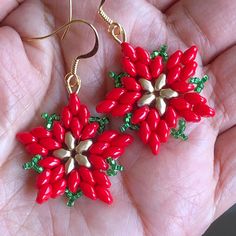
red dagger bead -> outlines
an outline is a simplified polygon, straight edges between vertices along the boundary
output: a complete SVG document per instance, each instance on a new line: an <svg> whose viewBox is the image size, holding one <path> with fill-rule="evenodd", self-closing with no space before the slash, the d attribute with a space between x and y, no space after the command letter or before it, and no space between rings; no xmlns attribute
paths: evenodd
<svg viewBox="0 0 236 236"><path fill-rule="evenodd" d="M127 58L123 58L122 61L122 63L124 71L125 71L130 75L133 77L135 77L137 73L136 70L136 69L133 63Z"/></svg>
<svg viewBox="0 0 236 236"><path fill-rule="evenodd" d="M126 90L122 88L116 88L112 89L106 96L106 99L109 100L115 101L119 99L121 96L122 95L126 92Z"/></svg>
<svg viewBox="0 0 236 236"><path fill-rule="evenodd" d="M136 52L134 48L128 43L127 42L123 42L121 45L122 49L122 51L125 57L128 57L132 62L133 60L133 62L137 60Z"/></svg>
<svg viewBox="0 0 236 236"><path fill-rule="evenodd" d="M85 196L93 200L96 200L97 199L96 194L94 188L90 185L86 183L82 182L81 184L80 182L80 188Z"/></svg>
<svg viewBox="0 0 236 236"><path fill-rule="evenodd" d="M201 119L201 117L193 112L194 111L188 110L182 110L184 111L180 111L178 112L179 116L183 117L187 122L199 122Z"/></svg>
<svg viewBox="0 0 236 236"><path fill-rule="evenodd" d="M123 134L121 135L120 135L114 139L111 143L111 146L121 147L125 147L131 144L133 140L132 136L128 134Z"/></svg>
<svg viewBox="0 0 236 236"><path fill-rule="evenodd" d="M52 192L51 197L54 198L58 197L59 196L63 195L66 189L66 180L62 179L59 180L52 185Z"/></svg>
<svg viewBox="0 0 236 236"><path fill-rule="evenodd" d="M187 83L183 81L178 81L174 82L172 85L171 83L171 88L176 91L180 93L184 93L194 90L195 86L193 84Z"/></svg>
<svg viewBox="0 0 236 236"><path fill-rule="evenodd" d="M41 188L42 185L47 184L49 183L51 174L51 170L50 169L46 169L38 175L36 181L36 186L39 188Z"/></svg>
<svg viewBox="0 0 236 236"><path fill-rule="evenodd" d="M147 106L142 106L142 107L137 109L133 114L132 119L131 117L131 121L134 125L135 124L141 123L140 122L145 120L149 112L149 107Z"/></svg>
<svg viewBox="0 0 236 236"><path fill-rule="evenodd" d="M57 166L56 168L52 169L50 179L50 183L54 183L63 177L65 173L65 170L64 165L60 164L62 165Z"/></svg>
<svg viewBox="0 0 236 236"><path fill-rule="evenodd" d="M89 121L90 115L90 113L88 109L85 105L80 105L80 107L79 111L78 116L80 123L82 126L86 125Z"/></svg>
<svg viewBox="0 0 236 236"><path fill-rule="evenodd" d="M156 109L150 109L150 112L148 113L147 122L150 128L150 130L156 130L157 127L160 120L160 117Z"/></svg>
<svg viewBox="0 0 236 236"><path fill-rule="evenodd" d="M191 47L185 51L183 56L181 60L182 64L186 65L192 61L195 60L198 50L196 46L193 46Z"/></svg>
<svg viewBox="0 0 236 236"><path fill-rule="evenodd" d="M74 117L71 122L70 126L72 133L75 138L79 138L81 134L82 127L78 118Z"/></svg>
<svg viewBox="0 0 236 236"><path fill-rule="evenodd" d="M83 181L84 182L89 183L87 184L93 185L95 184L95 180L94 180L92 172L87 168L85 167L80 167L78 171L79 171L79 174Z"/></svg>
<svg viewBox="0 0 236 236"><path fill-rule="evenodd" d="M157 130L156 132L159 138L160 142L165 143L168 139L169 133L170 135L170 130L167 124L164 120L161 120L158 125Z"/></svg>
<svg viewBox="0 0 236 236"><path fill-rule="evenodd" d="M69 109L68 107L64 107L62 111L61 118L63 123L65 127L65 128L69 128L72 118L72 114Z"/></svg>
<svg viewBox="0 0 236 236"><path fill-rule="evenodd" d="M150 61L150 55L147 51L140 47L138 47L134 50L136 51L137 58L138 56L138 61L146 65L148 65Z"/></svg>
<svg viewBox="0 0 236 236"><path fill-rule="evenodd" d="M40 154L38 155L46 156L48 154L48 150L37 143L34 143L30 144L26 146L26 150L31 154L35 155Z"/></svg>
<svg viewBox="0 0 236 236"><path fill-rule="evenodd" d="M93 176L95 180L96 184L97 184L103 187L108 188L111 186L111 183L109 179L106 174L98 170L94 170L96 171L93 171Z"/></svg>
<svg viewBox="0 0 236 236"><path fill-rule="evenodd" d="M72 171L69 175L67 182L68 188L72 193L76 193L78 189L80 181L80 177L78 171L76 170L72 170Z"/></svg>
<svg viewBox="0 0 236 236"><path fill-rule="evenodd" d="M43 127L36 127L38 128L34 128L31 132L32 135L37 138L43 138L50 137L52 136L51 132L50 132Z"/></svg>
<svg viewBox="0 0 236 236"><path fill-rule="evenodd" d="M50 151L51 150L53 150L61 148L61 144L54 140L55 139L49 138L42 138L44 139L40 139L39 144L43 146L45 148Z"/></svg>
<svg viewBox="0 0 236 236"><path fill-rule="evenodd" d="M40 165L38 166L40 166L47 169L52 169L60 165L60 160L54 157L47 157L44 159L40 160L38 164Z"/></svg>
<svg viewBox="0 0 236 236"><path fill-rule="evenodd" d="M158 154L160 146L160 142L157 134L155 133L151 133L149 141L149 144L151 148L153 154L156 155Z"/></svg>
<svg viewBox="0 0 236 236"><path fill-rule="evenodd" d="M105 100L101 102L96 106L96 111L99 113L108 113L116 106L117 102L112 100Z"/></svg>
<svg viewBox="0 0 236 236"><path fill-rule="evenodd" d="M184 95L184 99L191 104L195 105L201 103L205 103L207 102L206 98L203 97L197 93L193 92L191 93L187 93Z"/></svg>
<svg viewBox="0 0 236 236"><path fill-rule="evenodd" d="M169 128L175 128L177 124L177 118L178 118L176 113L174 109L173 108L169 106L166 111L164 115L164 119L166 122Z"/></svg>
<svg viewBox="0 0 236 236"><path fill-rule="evenodd" d="M142 141L142 142L146 144L147 143L149 139L151 134L151 130L148 123L146 121L142 121L144 122L141 122L139 131L139 135Z"/></svg>
<svg viewBox="0 0 236 236"><path fill-rule="evenodd" d="M124 152L124 149L120 147L110 147L104 151L103 156L105 158L112 157L110 158L116 159L120 157Z"/></svg>
<svg viewBox="0 0 236 236"><path fill-rule="evenodd" d="M193 111L198 115L204 117L212 117L216 114L215 113L214 109L210 108L208 105L204 104L197 104L199 105L195 105L193 108Z"/></svg>
<svg viewBox="0 0 236 236"><path fill-rule="evenodd" d="M120 96L119 103L124 104L132 105L133 104L141 97L141 93L139 92L128 92L124 93L121 97Z"/></svg>
<svg viewBox="0 0 236 236"><path fill-rule="evenodd" d="M101 142L108 142L108 143L112 141L118 134L117 131L111 130L107 130L105 131L98 137L98 141Z"/></svg>
<svg viewBox="0 0 236 236"><path fill-rule="evenodd" d="M63 143L64 141L65 134L65 130L59 122L54 122L53 127L53 131L52 129L53 135L55 138L59 143Z"/></svg>
<svg viewBox="0 0 236 236"><path fill-rule="evenodd" d="M191 62L185 66L182 70L180 77L181 80L185 81L189 79L189 78L195 74L198 64L194 61L192 62Z"/></svg>
<svg viewBox="0 0 236 236"><path fill-rule="evenodd" d="M95 169L107 170L109 166L108 165L106 161L101 157L96 155L90 155L89 160Z"/></svg>
<svg viewBox="0 0 236 236"><path fill-rule="evenodd" d="M187 110L191 108L191 106L185 99L181 98L173 98L169 103L169 105L173 106L174 109L182 111L180 110Z"/></svg>
<svg viewBox="0 0 236 236"><path fill-rule="evenodd" d="M84 127L81 137L81 140L84 140L93 138L96 134L97 131L99 127L99 124L96 122L92 122L94 123L88 124Z"/></svg>
<svg viewBox="0 0 236 236"><path fill-rule="evenodd" d="M141 90L141 86L137 83L135 79L131 77L123 77L121 80L124 87L125 88L130 91L134 91L139 92Z"/></svg>
<svg viewBox="0 0 236 236"><path fill-rule="evenodd" d="M77 94L74 93L70 95L69 102L69 108L72 114L75 115L78 113L80 106L80 102L78 97Z"/></svg>
<svg viewBox="0 0 236 236"><path fill-rule="evenodd" d="M181 72L181 68L182 69L180 65L178 65L170 69L167 75L167 82L168 84L172 84L174 82L179 78Z"/></svg>
<svg viewBox="0 0 236 236"><path fill-rule="evenodd" d="M37 141L35 137L30 133L24 132L25 133L21 133L17 134L16 139L17 137L17 140L23 144L28 144L33 143Z"/></svg>
<svg viewBox="0 0 236 236"><path fill-rule="evenodd" d="M174 67L178 65L180 63L183 53L183 52L179 50L177 51L169 57L167 64L167 69L169 70Z"/></svg>
<svg viewBox="0 0 236 236"><path fill-rule="evenodd" d="M39 189L36 200L37 203L41 204L46 201L51 197L52 191L52 186L50 184L46 184L44 185Z"/></svg>
<svg viewBox="0 0 236 236"><path fill-rule="evenodd" d="M123 104L119 104L117 105L116 105L114 109L113 109L111 113L113 117L114 116L118 116L116 117L124 116L124 115L132 110L132 106L131 105Z"/></svg>
<svg viewBox="0 0 236 236"><path fill-rule="evenodd" d="M151 61L150 66L150 71L153 78L155 78L159 77L159 76L161 73L163 69L163 60L161 56L157 56L156 58Z"/></svg>
<svg viewBox="0 0 236 236"><path fill-rule="evenodd" d="M109 190L106 189L102 187L98 186L96 186L95 189L97 196L100 200L108 204L111 204L113 201L112 197L109 191Z"/></svg>
<svg viewBox="0 0 236 236"><path fill-rule="evenodd" d="M150 80L152 78L148 68L147 65L143 64L139 62L137 62L136 65L136 71L139 76L142 77L147 78L145 79Z"/></svg>
<svg viewBox="0 0 236 236"><path fill-rule="evenodd" d="M110 144L105 142L97 142L95 143L91 146L89 150L91 154L102 154L104 151L105 150L110 146Z"/></svg>

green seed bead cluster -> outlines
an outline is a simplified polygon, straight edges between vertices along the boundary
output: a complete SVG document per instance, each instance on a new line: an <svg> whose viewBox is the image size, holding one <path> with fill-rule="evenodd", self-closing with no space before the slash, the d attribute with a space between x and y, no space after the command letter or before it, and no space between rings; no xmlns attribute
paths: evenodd
<svg viewBox="0 0 236 236"><path fill-rule="evenodd" d="M43 168L38 165L39 160L42 158L41 155L37 155L33 157L31 161L26 163L23 165L23 169L26 170L32 169L36 171L38 173L39 173L43 172Z"/></svg>
<svg viewBox="0 0 236 236"><path fill-rule="evenodd" d="M49 115L48 113L44 113L40 116L44 119L45 119L45 128L49 130L51 130L53 126L54 121L58 121L60 120L60 116L58 116L58 115L54 113L55 114Z"/></svg>
<svg viewBox="0 0 236 236"><path fill-rule="evenodd" d="M162 45L159 50L156 50L152 52L150 56L151 58L152 59L153 59L158 56L161 56L165 62L167 61L169 57L167 51L167 47L168 49L167 45Z"/></svg>
<svg viewBox="0 0 236 236"><path fill-rule="evenodd" d="M124 170L124 167L120 165L119 166L115 160L111 158L107 158L106 160L108 163L110 167L107 171L107 175L110 176L116 176L118 172L120 172Z"/></svg>
<svg viewBox="0 0 236 236"><path fill-rule="evenodd" d="M101 117L103 118L97 117L90 117L89 121L90 123L95 122L97 122L99 124L99 128L98 132L101 133L103 133L105 129L105 126L109 123L109 119L106 117Z"/></svg>
<svg viewBox="0 0 236 236"><path fill-rule="evenodd" d="M121 132L125 132L129 127L131 130L138 130L139 128L139 126L137 125L132 124L131 120L132 116L132 113L127 113L125 117L124 118L124 123L120 128Z"/></svg>
<svg viewBox="0 0 236 236"><path fill-rule="evenodd" d="M197 85L194 91L198 92L196 93L201 93L204 88L204 84L209 80L209 76L208 75L204 75L203 78L201 78L195 77L190 79L190 83L195 84Z"/></svg>
<svg viewBox="0 0 236 236"><path fill-rule="evenodd" d="M67 189L66 188L65 194L66 192L66 196L68 199L67 206L70 207L74 206L75 201L80 198L83 194L81 190L76 193L73 193Z"/></svg>
<svg viewBox="0 0 236 236"><path fill-rule="evenodd" d="M113 79L114 79L114 84L115 88L119 88L123 86L122 85L121 78L127 75L124 73L116 74L116 73L111 71L110 73L109 71L109 77Z"/></svg>
<svg viewBox="0 0 236 236"><path fill-rule="evenodd" d="M178 124L179 126L178 130L174 129L171 130L171 134L174 138L179 139L183 139L181 140L186 141L188 138L188 136L184 134L184 133L186 129L186 121L181 119Z"/></svg>

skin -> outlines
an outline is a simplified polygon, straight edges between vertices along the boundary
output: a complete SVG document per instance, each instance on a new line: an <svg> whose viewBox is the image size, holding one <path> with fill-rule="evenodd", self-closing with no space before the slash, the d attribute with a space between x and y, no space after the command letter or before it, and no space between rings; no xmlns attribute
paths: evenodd
<svg viewBox="0 0 236 236"><path fill-rule="evenodd" d="M114 205L108 206L99 201L94 201L84 198L79 199L72 210L67 208L63 197L40 205L35 204L35 173L22 171L21 165L31 158L15 140L16 133L41 124L40 113L45 112L58 112L68 99L63 83L63 77L69 70L72 59L80 53L86 53L92 46L92 34L86 25L70 27L70 32L63 42L58 37L36 42L23 42L20 36L39 36L51 32L55 27L65 23L68 17L68 5L67 1L2 0L0 10L0 144L1 148L0 165L0 226L2 235L138 235L198 235L203 234L212 222L236 202L236 151L235 147L236 129L236 101L236 23L235 18L236 0L182 0L134 1L130 0L106 1L105 10L126 29L129 40L133 45L139 45L151 51L158 48L162 44L168 44L170 54L177 49L184 50L195 43L199 47L198 62L200 66L197 75L202 76L205 72L211 77L203 93L208 99L210 105L216 109L216 116L212 119L205 119L199 124L189 124L187 131L190 140L184 142L170 138L167 144L163 144L157 157L153 156L148 148L137 139L120 159L126 170L122 175L112 178L113 185L111 189L114 199ZM81 100L94 112L94 107L111 87L105 74L110 70L120 71L120 46L106 33L106 26L95 13L100 1L84 1L76 0L74 7L74 18L85 18L96 26L100 36L100 49L95 57L80 62L79 73L82 80L82 88L79 95Z"/></svg>

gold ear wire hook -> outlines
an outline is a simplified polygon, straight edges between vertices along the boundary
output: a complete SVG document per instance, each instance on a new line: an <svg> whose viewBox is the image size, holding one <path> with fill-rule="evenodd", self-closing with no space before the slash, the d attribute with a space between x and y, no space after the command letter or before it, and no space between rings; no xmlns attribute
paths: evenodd
<svg viewBox="0 0 236 236"><path fill-rule="evenodd" d="M101 0L101 4L100 2L98 13L104 21L105 22L108 24L108 31L116 41L120 44L127 41L125 29L118 23L113 21L104 11L103 8L104 3L105 5L105 0Z"/></svg>
<svg viewBox="0 0 236 236"><path fill-rule="evenodd" d="M71 22L73 19L73 0L69 0L69 17L68 22ZM64 32L61 38L61 40L65 40L64 39L69 30L70 26L68 26Z"/></svg>

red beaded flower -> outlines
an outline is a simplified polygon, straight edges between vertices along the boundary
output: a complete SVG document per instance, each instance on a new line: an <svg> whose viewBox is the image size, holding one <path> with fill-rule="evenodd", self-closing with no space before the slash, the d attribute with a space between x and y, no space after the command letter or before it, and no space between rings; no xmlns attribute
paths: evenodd
<svg viewBox="0 0 236 236"><path fill-rule="evenodd" d="M154 154L158 153L160 143L166 142L170 134L177 138L187 139L183 133L185 126L185 121L190 122L199 122L202 117L209 117L214 116L215 111L206 104L207 100L199 94L204 87L204 83L208 80L208 76L204 76L202 79L193 77L198 66L195 60L197 53L197 47L193 46L183 53L182 51L178 50L168 58L166 51L166 47L162 47L160 51L155 51L150 55L147 51L140 47L134 48L128 43L121 43L123 55L122 61L123 67L125 73L118 75L111 73L111 77L115 78L115 87L106 95L106 99L98 104L97 109L99 113L111 114L113 116L125 116L125 125L122 127L123 131L127 128L139 129L139 135L142 141L150 146ZM179 121L180 126L178 130L174 129L177 125L179 118L184 119Z"/></svg>
<svg viewBox="0 0 236 236"><path fill-rule="evenodd" d="M56 116L43 115L48 121L47 126L50 130L40 126L28 132L19 133L17 137L20 142L25 145L27 151L34 156L32 160L24 165L24 169L35 169L38 173L36 184L38 189L37 202L42 203L51 198L55 198L65 193L69 200L67 204L72 207L75 200L84 195L92 200L99 199L109 204L112 204L112 197L109 190L111 184L109 177L117 174L117 172L123 170L122 166L117 165L116 160L124 153L124 148L132 142L132 137L129 135L124 135L112 130L108 130L97 136L98 129L103 129L107 120L103 118L91 117L86 105L81 104L76 94L70 94L69 105L63 108L60 121L54 121Z"/></svg>

